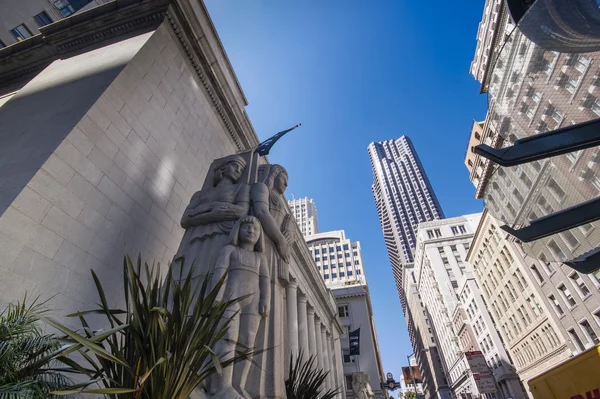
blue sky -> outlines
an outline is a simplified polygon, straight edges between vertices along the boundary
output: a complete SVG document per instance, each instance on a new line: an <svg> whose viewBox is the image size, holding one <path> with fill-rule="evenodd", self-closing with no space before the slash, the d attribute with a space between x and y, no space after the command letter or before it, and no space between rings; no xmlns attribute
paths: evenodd
<svg viewBox="0 0 600 399"><path fill-rule="evenodd" d="M397 379L411 349L371 190L372 174L367 148L370 142L396 138L404 134L411 138L447 217L482 211L483 204L473 198L474 190L463 162L472 121L484 119L487 106L486 96L479 94L479 85L468 72L475 51L477 27L483 12L484 1L347 0L305 1L263 0L206 0L207 6L249 102L247 112L261 140L302 121L303 126L285 137L273 148L269 159L286 167L290 176L287 196L312 197L318 206L320 231L344 229L350 239L361 242L367 277L371 292L376 326L385 372L392 372Z"/></svg>

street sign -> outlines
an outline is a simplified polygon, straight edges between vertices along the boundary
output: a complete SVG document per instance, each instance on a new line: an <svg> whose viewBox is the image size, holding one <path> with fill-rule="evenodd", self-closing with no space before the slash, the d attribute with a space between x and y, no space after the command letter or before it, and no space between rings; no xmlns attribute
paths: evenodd
<svg viewBox="0 0 600 399"><path fill-rule="evenodd" d="M381 389L386 389L392 391L401 387L400 383L395 381L393 377L392 373L387 373L386 376L387 377L387 381L386 382L382 382L380 383Z"/></svg>

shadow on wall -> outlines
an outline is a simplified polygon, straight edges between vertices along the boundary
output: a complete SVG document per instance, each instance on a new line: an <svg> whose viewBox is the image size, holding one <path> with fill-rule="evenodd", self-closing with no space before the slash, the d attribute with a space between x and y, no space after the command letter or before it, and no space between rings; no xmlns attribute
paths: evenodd
<svg viewBox="0 0 600 399"><path fill-rule="evenodd" d="M125 65L116 65L81 76L72 75L69 79L60 79L62 59L50 66L10 99L0 110L0 217L62 142L120 72Z"/></svg>

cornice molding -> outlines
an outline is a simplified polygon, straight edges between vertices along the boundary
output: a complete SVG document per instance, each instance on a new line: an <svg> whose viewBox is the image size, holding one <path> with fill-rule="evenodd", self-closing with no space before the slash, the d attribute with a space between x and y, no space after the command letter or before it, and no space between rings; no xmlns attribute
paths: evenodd
<svg viewBox="0 0 600 399"><path fill-rule="evenodd" d="M238 84L235 75L208 14L203 4L195 5L191 4L190 0L174 0L168 10L166 16L171 28L189 62L196 74L211 104L230 136L239 153L258 145L259 141L246 114L242 107L246 105L246 99ZM219 64L217 55L221 56L225 65ZM241 98L242 104L236 98L236 91ZM240 105L238 110L235 105Z"/></svg>
<svg viewBox="0 0 600 399"><path fill-rule="evenodd" d="M92 50L108 43L113 43L123 39L151 31L157 28L164 19L170 0L115 0L40 28L40 33L28 39L0 49L0 92L10 91L22 87L40 71L56 60L66 58Z"/></svg>

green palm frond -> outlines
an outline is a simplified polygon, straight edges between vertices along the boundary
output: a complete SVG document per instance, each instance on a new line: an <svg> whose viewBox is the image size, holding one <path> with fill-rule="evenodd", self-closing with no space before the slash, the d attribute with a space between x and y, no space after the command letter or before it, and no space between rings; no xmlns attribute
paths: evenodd
<svg viewBox="0 0 600 399"><path fill-rule="evenodd" d="M60 340L55 335L44 335L40 327L40 320L47 311L43 308L44 302L39 302L37 298L28 306L26 296L23 301L10 304L0 313L0 398L46 398L53 390L62 389L69 386L70 382L63 374L56 372L53 368L56 364L56 358L62 347Z"/></svg>
<svg viewBox="0 0 600 399"><path fill-rule="evenodd" d="M125 308L121 310L110 309L103 286L92 270L92 274L98 292L99 302L97 309L76 313L68 316L79 318L83 329L83 337L77 332L63 330L73 341L80 353L87 361L85 365L66 359L70 366L87 370L90 377L98 380L102 388L94 389L93 393L101 393L111 398L132 399L187 399L193 391L221 369L250 358L253 353L251 348L238 348L234 357L227 360L213 352L213 348L226 334L230 321L224 317L226 311L241 299L218 301L218 294L225 281L225 277L210 286L208 277L197 284L193 278L193 267L183 280L175 282L170 269L163 279L159 266L142 265L139 257L135 267L130 258L125 257L123 269ZM101 338L90 329L86 317L90 314L105 315L106 321L115 332ZM54 392L62 395L71 391Z"/></svg>
<svg viewBox="0 0 600 399"><path fill-rule="evenodd" d="M285 382L286 392L286 399L333 399L339 392L339 388L326 391L325 383L329 373L318 368L316 364L316 357L311 355L307 361L303 361L303 353L301 352L294 362L293 354L290 359L289 370L289 374L288 378Z"/></svg>

